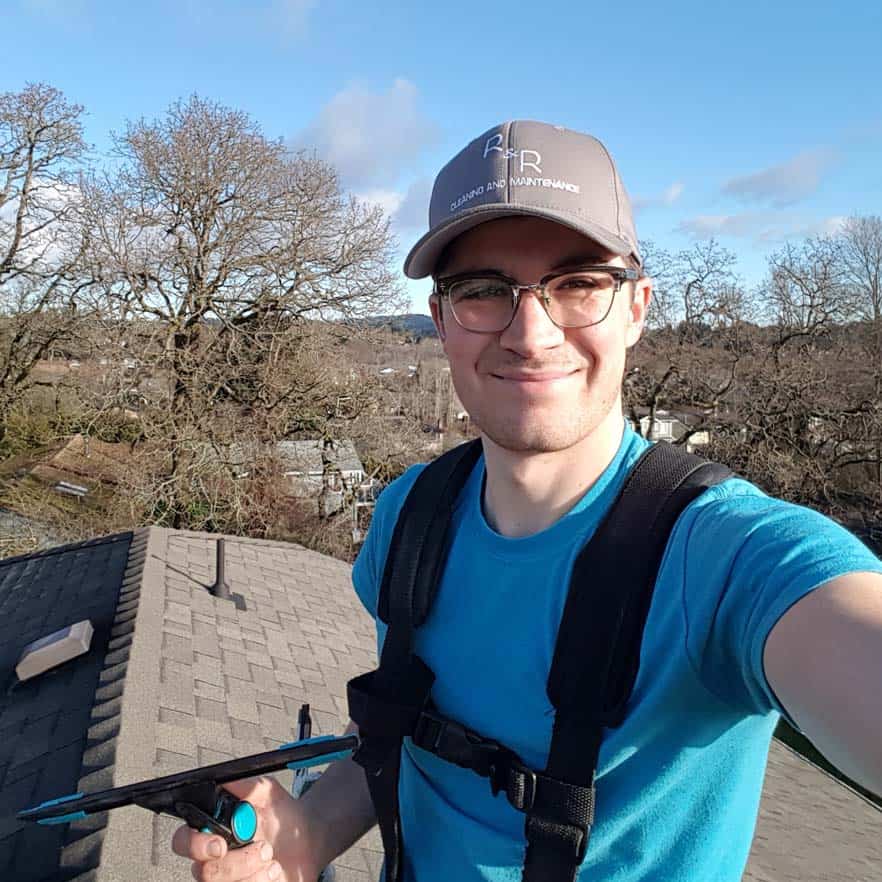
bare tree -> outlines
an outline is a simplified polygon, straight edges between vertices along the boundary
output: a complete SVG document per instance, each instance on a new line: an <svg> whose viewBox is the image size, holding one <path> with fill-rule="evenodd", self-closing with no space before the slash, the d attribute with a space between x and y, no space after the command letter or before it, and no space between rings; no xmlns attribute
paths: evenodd
<svg viewBox="0 0 882 882"><path fill-rule="evenodd" d="M342 394L331 382L334 334L347 336L346 320L400 307L402 297L390 268L393 241L383 212L342 193L333 168L312 155L288 153L281 142L268 140L249 116L195 96L172 106L165 117L155 122L135 121L116 140L118 169L85 184L88 228L95 242L94 267L115 304L118 330L138 328L142 375L161 388L142 412L145 440L165 447L168 454L156 478L163 491L168 521L176 526L188 522L186 498L206 443L218 449L246 435L257 444L302 431L322 432L330 400Z"/></svg>
<svg viewBox="0 0 882 882"><path fill-rule="evenodd" d="M711 239L674 254L649 244L645 246L647 271L654 281L653 303L650 309L649 334L634 351L625 380L625 400L633 422L637 423L640 409L648 411L648 433L651 438L658 408L674 405L686 406L699 416L681 440L685 443L692 435L705 430L717 415L734 382L736 366L743 352L742 328L750 313L750 301L734 270L735 255Z"/></svg>
<svg viewBox="0 0 882 882"><path fill-rule="evenodd" d="M864 320L882 328L882 216L853 216L846 221L838 237L845 278L851 290L851 304L857 316Z"/></svg>
<svg viewBox="0 0 882 882"><path fill-rule="evenodd" d="M868 343L864 348L866 355L866 367L871 372L875 405L873 433L875 437L875 475L880 504L882 508L882 216L853 216L846 221L838 237L839 250L851 308L854 316L866 326Z"/></svg>
<svg viewBox="0 0 882 882"><path fill-rule="evenodd" d="M755 331L751 357L743 360L738 379L736 419L717 428L715 453L768 490L795 501L816 506L832 514L849 515L855 507L872 510L879 505L866 496L866 483L854 479L875 460L873 427L878 405L863 359L856 359L857 335L843 324L850 305L839 240L830 236L788 244L769 258L769 276L758 292L762 311L772 323Z"/></svg>
<svg viewBox="0 0 882 882"><path fill-rule="evenodd" d="M9 412L32 379L34 366L61 340L67 338L82 315L83 296L90 282L81 272L81 262L86 246L72 221L78 201L76 176L85 152L81 123L82 107L69 103L58 90L43 84L28 85L21 92L0 94L0 440L4 436Z"/></svg>
<svg viewBox="0 0 882 882"><path fill-rule="evenodd" d="M763 291L767 315L781 335L780 344L797 337L809 337L827 330L846 316L846 289L839 244L831 237L808 238L799 244L789 243L770 257L768 278Z"/></svg>

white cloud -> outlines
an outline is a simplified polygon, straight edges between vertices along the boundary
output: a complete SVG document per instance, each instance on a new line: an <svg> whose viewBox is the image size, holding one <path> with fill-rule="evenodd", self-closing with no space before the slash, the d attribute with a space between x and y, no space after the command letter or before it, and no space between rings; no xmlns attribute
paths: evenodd
<svg viewBox="0 0 882 882"><path fill-rule="evenodd" d="M672 204L678 200L684 189L682 182L675 182L664 191L662 195L662 201L668 205Z"/></svg>
<svg viewBox="0 0 882 882"><path fill-rule="evenodd" d="M730 179L721 189L724 194L734 196L746 202L767 203L779 208L789 206L809 196L818 189L823 175L836 159L835 151L823 148L802 152L788 161L751 174Z"/></svg>
<svg viewBox="0 0 882 882"><path fill-rule="evenodd" d="M845 216L832 216L819 220L812 220L797 214L762 211L723 215L700 215L680 222L675 231L701 240L720 236L748 239L758 244L780 242L795 238L832 235L838 232L845 221Z"/></svg>
<svg viewBox="0 0 882 882"><path fill-rule="evenodd" d="M817 235L821 236L836 235L841 232L848 219L846 215L831 216L820 221L810 224L805 227L806 235Z"/></svg>
<svg viewBox="0 0 882 882"><path fill-rule="evenodd" d="M413 163L426 147L431 145L437 137L437 130L420 109L416 85L399 77L386 92L375 92L360 84L351 85L335 95L321 111L317 119L304 131L292 139L292 147L316 149L319 155L334 166L347 186L357 189L371 186L388 190Z"/></svg>
<svg viewBox="0 0 882 882"><path fill-rule="evenodd" d="M432 178L423 177L413 181L409 186L398 207L394 218L394 222L397 229L404 232L425 231L428 227L428 209L433 183Z"/></svg>
<svg viewBox="0 0 882 882"><path fill-rule="evenodd" d="M769 222L769 215L764 213L748 213L737 215L715 215L703 214L683 221L677 226L676 231L687 234L699 239L722 235L739 236L747 236L754 235L765 224Z"/></svg>
<svg viewBox="0 0 882 882"><path fill-rule="evenodd" d="M374 188L358 192L354 194L360 200L367 203L380 206L387 216L392 216L397 212L404 198L403 194L397 191Z"/></svg>
<svg viewBox="0 0 882 882"><path fill-rule="evenodd" d="M674 204L680 197L684 190L684 184L678 181L673 183L660 193L649 197L638 197L633 200L633 208L635 212L640 212L648 208L659 206L668 206Z"/></svg>

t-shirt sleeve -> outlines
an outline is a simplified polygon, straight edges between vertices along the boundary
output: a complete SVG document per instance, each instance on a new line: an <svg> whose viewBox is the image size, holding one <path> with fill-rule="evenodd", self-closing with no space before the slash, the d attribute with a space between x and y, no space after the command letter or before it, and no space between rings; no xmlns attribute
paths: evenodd
<svg viewBox="0 0 882 882"><path fill-rule="evenodd" d="M767 636L783 614L802 597L834 578L852 572L867 571L882 572L882 562L849 531L814 510L765 496L745 481L731 480L713 489L687 510L676 528L669 552L683 568L683 600L687 629L687 652L703 684L720 698L751 713L765 714L774 711L787 715L766 679L762 657Z"/></svg>
<svg viewBox="0 0 882 882"><path fill-rule="evenodd" d="M421 464L411 467L384 490L377 499L369 529L352 569L352 582L357 595L369 614L376 619L378 599L388 549L400 510L412 485L425 465Z"/></svg>

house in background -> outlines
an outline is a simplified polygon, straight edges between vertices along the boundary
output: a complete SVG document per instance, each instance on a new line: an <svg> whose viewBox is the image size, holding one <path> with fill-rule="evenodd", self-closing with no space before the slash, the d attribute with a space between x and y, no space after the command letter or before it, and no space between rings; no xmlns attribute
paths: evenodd
<svg viewBox="0 0 882 882"><path fill-rule="evenodd" d="M689 435L684 446L690 452L709 443L710 438L708 430L695 431L689 434L692 428L697 422L697 418L689 414L657 409L653 420L646 408L638 408L639 424L635 424L632 417L631 422L635 429L644 437L657 441L666 441L670 443L678 443L684 436Z"/></svg>
<svg viewBox="0 0 882 882"><path fill-rule="evenodd" d="M96 791L270 749L296 739L298 707L310 703L315 734L341 733L347 721L346 682L376 664L376 628L353 593L350 565L288 543L225 537L225 579L234 595L232 601L211 593L217 574L217 535L149 528L0 561L0 867L1 882L191 882L189 863L171 854L170 839L180 821L131 806L53 827L18 822L14 812L64 794ZM777 741L772 742L757 830L744 879L748 882L870 882L882 877L882 811ZM16 682L15 668L24 645L84 618L95 628L89 652L30 680ZM376 882L383 858L376 829L334 862L338 882ZM292 772L277 775L289 788Z"/></svg>
<svg viewBox="0 0 882 882"><path fill-rule="evenodd" d="M282 464L285 477L289 479L292 486L308 495L320 492L324 485L333 490L354 489L365 480L365 470L352 441L347 439L324 442L320 440L281 441L276 446L276 452Z"/></svg>
<svg viewBox="0 0 882 882"><path fill-rule="evenodd" d="M221 449L219 453L209 454L209 445L205 445L206 455L212 455L232 470L236 477L247 477L256 461L264 455L276 460L286 481L284 489L289 495L301 497L317 496L325 486L335 490L354 489L365 480L365 470L353 443L350 439L334 440L310 439L311 440L278 441L270 450L254 443L235 442Z"/></svg>
<svg viewBox="0 0 882 882"><path fill-rule="evenodd" d="M329 516L341 510L349 497L358 499L360 505L373 493L373 481L367 480L365 470L353 443L350 439L335 440L311 439L278 442L270 448L251 442L235 442L223 447L218 447L205 443L202 447L203 454L229 470L237 478L248 477L259 461L272 462L274 469L280 472L283 481L278 490L284 495L301 499L315 499L320 516Z"/></svg>

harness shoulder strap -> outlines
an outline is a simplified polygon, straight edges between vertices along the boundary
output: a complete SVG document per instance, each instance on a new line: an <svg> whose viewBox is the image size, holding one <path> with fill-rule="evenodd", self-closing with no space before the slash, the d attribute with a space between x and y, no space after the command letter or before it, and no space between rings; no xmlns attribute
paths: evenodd
<svg viewBox="0 0 882 882"><path fill-rule="evenodd" d="M363 742L353 758L366 769L368 786L377 815L384 849L386 882L400 882L402 871L402 843L398 794L398 782L403 738L414 731L419 714L428 703L434 674L412 651L413 631L428 615L449 549L449 533L454 503L481 451L480 439L450 450L422 470L402 506L388 550L378 602L378 614L388 625L378 669L350 680L347 686L350 718L358 724Z"/></svg>
<svg viewBox="0 0 882 882"><path fill-rule="evenodd" d="M572 882L587 848L594 811L596 767L604 729L622 724L638 672L642 639L658 572L674 525L686 506L709 487L732 475L727 468L663 442L651 446L636 463L613 505L575 561L547 685L548 695L557 712L544 777L569 784L571 788L539 787L525 824L527 843L523 882Z"/></svg>

